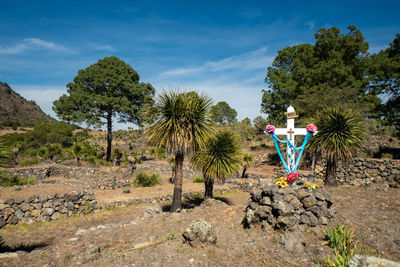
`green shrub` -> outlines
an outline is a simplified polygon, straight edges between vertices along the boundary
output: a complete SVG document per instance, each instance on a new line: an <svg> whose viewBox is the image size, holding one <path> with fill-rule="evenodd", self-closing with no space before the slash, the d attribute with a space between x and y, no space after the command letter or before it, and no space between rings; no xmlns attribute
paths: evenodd
<svg viewBox="0 0 400 267"><path fill-rule="evenodd" d="M2 172L0 174L0 186L4 186L9 187L13 186L32 185L36 184L39 182L34 178L29 178L29 179L21 177L17 175L10 176Z"/></svg>
<svg viewBox="0 0 400 267"><path fill-rule="evenodd" d="M327 240L326 243L327 244L334 248L335 254L334 256L330 256L326 258L321 258L316 260L317 266L337 266L344 267L349 266L349 261L352 256L359 253L363 254L367 254L371 255L371 250L368 248L362 248L357 240L353 230L343 225L339 225L339 226L328 229L324 232Z"/></svg>
<svg viewBox="0 0 400 267"><path fill-rule="evenodd" d="M156 154L158 159L163 160L161 159L166 159L166 149L164 147L160 147L158 148L157 149Z"/></svg>
<svg viewBox="0 0 400 267"><path fill-rule="evenodd" d="M196 175L198 176L195 176L192 180L193 183L204 183L204 178L200 175Z"/></svg>
<svg viewBox="0 0 400 267"><path fill-rule="evenodd" d="M123 193L130 193L130 189L126 188L124 190L123 188Z"/></svg>
<svg viewBox="0 0 400 267"><path fill-rule="evenodd" d="M93 166L96 165L97 157L93 156L87 156L89 157L85 157L83 160L89 164Z"/></svg>
<svg viewBox="0 0 400 267"><path fill-rule="evenodd" d="M42 147L37 150L37 154L36 154L39 158L43 158L44 159L48 157L48 151L47 147Z"/></svg>
<svg viewBox="0 0 400 267"><path fill-rule="evenodd" d="M159 174L154 173L148 174L143 172L139 172L131 181L131 184L135 186L136 187L150 187L161 184L161 180L160 179Z"/></svg>
<svg viewBox="0 0 400 267"><path fill-rule="evenodd" d="M390 159L393 159L393 155L390 153L382 153L381 156L382 160L384 158Z"/></svg>
<svg viewBox="0 0 400 267"><path fill-rule="evenodd" d="M20 166L23 167L32 165L39 164L40 162L40 160L36 159L29 159L31 160L26 160L22 162L21 162Z"/></svg>

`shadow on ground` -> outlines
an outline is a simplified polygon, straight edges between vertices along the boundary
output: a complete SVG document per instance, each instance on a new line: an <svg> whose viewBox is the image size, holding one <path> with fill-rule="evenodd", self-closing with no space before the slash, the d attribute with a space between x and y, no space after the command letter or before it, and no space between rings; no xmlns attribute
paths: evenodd
<svg viewBox="0 0 400 267"><path fill-rule="evenodd" d="M195 207L200 206L204 199L203 197L193 197L191 198L185 198L182 204L183 209L191 209ZM214 197L215 200L218 200L227 204L228 205L232 205L232 203L228 198L222 197ZM162 208L163 212L167 212L170 211L171 204L166 204L168 205L163 205Z"/></svg>

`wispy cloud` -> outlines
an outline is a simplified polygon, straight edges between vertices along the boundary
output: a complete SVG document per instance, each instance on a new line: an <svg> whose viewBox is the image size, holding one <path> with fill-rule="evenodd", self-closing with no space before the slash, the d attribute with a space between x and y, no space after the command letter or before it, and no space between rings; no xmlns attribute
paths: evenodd
<svg viewBox="0 0 400 267"><path fill-rule="evenodd" d="M315 26L314 22L312 21L307 21L304 25L309 27L310 30L314 30Z"/></svg>
<svg viewBox="0 0 400 267"><path fill-rule="evenodd" d="M110 45L95 44L91 44L90 47L94 49L94 50L103 51L113 52L117 50L116 49Z"/></svg>
<svg viewBox="0 0 400 267"><path fill-rule="evenodd" d="M182 68L178 68L166 71L160 74L167 76L182 75L201 72L214 72L223 71L227 70L240 68L246 70L265 68L273 59L272 57L267 55L268 47L263 47L261 48L250 52L235 56L229 57L216 61L209 61L200 66L196 67Z"/></svg>
<svg viewBox="0 0 400 267"><path fill-rule="evenodd" d="M0 54L8 55L19 54L20 54L28 50L39 49L49 50L52 51L68 53L76 53L76 51L61 45L36 38L26 38L28 39L23 39L22 41L11 46L4 46L0 45Z"/></svg>

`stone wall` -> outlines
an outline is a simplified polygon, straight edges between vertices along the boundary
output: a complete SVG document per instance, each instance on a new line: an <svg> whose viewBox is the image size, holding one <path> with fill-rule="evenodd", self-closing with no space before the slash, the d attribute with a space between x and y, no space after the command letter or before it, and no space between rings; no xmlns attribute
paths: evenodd
<svg viewBox="0 0 400 267"><path fill-rule="evenodd" d="M337 167L337 179L340 184L362 185L379 184L386 184L392 187L400 187L400 160L364 158L357 158L343 163L339 163ZM308 171L299 171L300 175L302 178L312 182L316 179L323 179L326 172L326 166L324 161L317 164L314 172ZM276 170L273 175L276 177L286 176L286 171L282 170Z"/></svg>
<svg viewBox="0 0 400 267"><path fill-rule="evenodd" d="M16 224L20 222L29 223L41 221L49 221L58 219L62 217L68 217L78 213L87 213L93 211L97 206L93 191L80 191L82 192L72 191L67 193L36 196L32 196L24 198L9 198L0 200L0 228L7 224Z"/></svg>
<svg viewBox="0 0 400 267"><path fill-rule="evenodd" d="M157 162L149 161L142 164L137 164L136 168L133 173L129 166L121 166L117 168L106 170L93 167L84 167L70 166L59 164L53 164L34 166L19 168L13 168L5 170L11 175L18 175L27 178L35 178L41 180L53 176L76 179L83 181L86 186L92 189L111 189L115 178L115 187L121 188L129 186L131 180L136 173L141 171L149 173L156 173L169 176L171 175L171 166ZM201 172L196 171L189 165L185 165L183 171L183 176L188 179L192 179L195 175L201 175Z"/></svg>
<svg viewBox="0 0 400 267"><path fill-rule="evenodd" d="M324 189L310 190L299 185L291 188L287 188L283 189L273 184L262 187L256 187L251 190L251 194L246 211L246 215L244 219L244 224L249 227L254 224L261 224L264 229L272 228L275 229L285 229L283 230L294 229L303 226L309 226L314 227L320 225L327 225L330 219L334 217L335 211L332 206L332 201L330 196Z"/></svg>

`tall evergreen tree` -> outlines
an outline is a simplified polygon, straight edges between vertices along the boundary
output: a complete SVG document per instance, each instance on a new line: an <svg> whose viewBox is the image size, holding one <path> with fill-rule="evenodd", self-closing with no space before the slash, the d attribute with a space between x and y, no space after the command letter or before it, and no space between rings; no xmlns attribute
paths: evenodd
<svg viewBox="0 0 400 267"><path fill-rule="evenodd" d="M295 108L301 119L311 118L317 111L326 106L341 104L367 113L375 108L381 102L376 93L368 89L369 80L367 76L369 62L367 53L368 45L361 33L355 26L348 26L349 34L342 34L338 28L320 29L315 35L315 44L301 44L280 50L271 67L268 68L268 72L265 80L270 88L263 90L262 105L262 111L266 113L270 122L276 124L283 124L286 118L284 113L289 104Z"/></svg>
<svg viewBox="0 0 400 267"><path fill-rule="evenodd" d="M113 118L118 116L118 122L129 122L137 124L141 124L141 120L140 111L143 105L151 101L156 90L148 83L139 83L139 74L129 65L119 58L112 56L100 60L96 63L83 70L79 70L78 75L74 78L73 82L67 84L67 94L62 95L58 100L54 101L53 109L56 113L58 117L65 121L82 122L98 127L103 125L107 125L107 151L106 156L108 162L111 158L112 132L113 126Z"/></svg>

